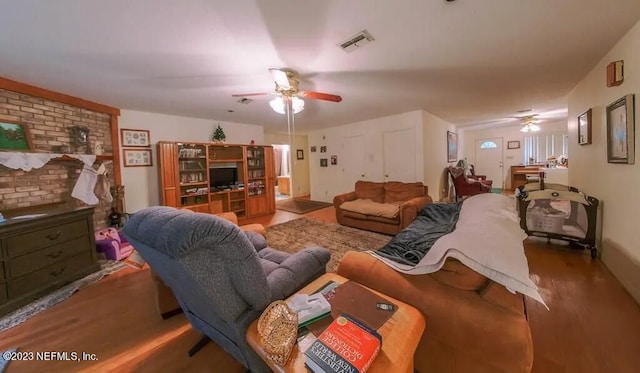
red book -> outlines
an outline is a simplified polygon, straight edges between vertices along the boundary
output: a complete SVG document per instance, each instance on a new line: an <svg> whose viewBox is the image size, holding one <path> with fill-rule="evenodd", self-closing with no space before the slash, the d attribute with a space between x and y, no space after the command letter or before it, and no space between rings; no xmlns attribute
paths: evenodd
<svg viewBox="0 0 640 373"><path fill-rule="evenodd" d="M307 367L315 373L331 373L354 372L365 373L381 349L382 341L380 334L364 325L346 314L342 314L338 317L328 326L305 352Z"/></svg>

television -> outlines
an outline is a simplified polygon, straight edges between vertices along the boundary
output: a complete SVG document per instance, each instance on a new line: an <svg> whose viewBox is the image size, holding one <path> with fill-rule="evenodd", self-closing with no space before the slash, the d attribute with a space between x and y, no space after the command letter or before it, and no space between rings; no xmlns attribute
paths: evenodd
<svg viewBox="0 0 640 373"><path fill-rule="evenodd" d="M217 188L227 186L231 186L237 182L237 167L221 167L219 168L210 168L209 173L210 187Z"/></svg>

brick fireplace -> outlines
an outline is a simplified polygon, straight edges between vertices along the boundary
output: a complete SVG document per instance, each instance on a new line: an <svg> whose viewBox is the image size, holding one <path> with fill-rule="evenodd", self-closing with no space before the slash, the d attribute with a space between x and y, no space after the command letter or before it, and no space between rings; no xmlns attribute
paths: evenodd
<svg viewBox="0 0 640 373"><path fill-rule="evenodd" d="M33 145L32 152L55 153L66 152L73 153L92 154L96 141L104 143L104 155L113 155L112 125L115 121L112 114L93 110L49 98L0 88L0 120L23 123L28 127ZM83 166L82 162L75 160L52 160L43 167L29 171L13 170L0 165L0 212L13 209L55 203L62 203L74 206L80 206L85 204L70 196ZM107 226L107 219L113 204L102 201L95 208L94 223L97 228ZM73 139L73 129L76 125L89 128L89 141L87 146L75 147ZM108 178L112 186L120 179L114 172L114 164L107 164ZM116 155L114 162L120 161ZM81 105L83 100L76 99ZM63 95L59 97L71 97Z"/></svg>

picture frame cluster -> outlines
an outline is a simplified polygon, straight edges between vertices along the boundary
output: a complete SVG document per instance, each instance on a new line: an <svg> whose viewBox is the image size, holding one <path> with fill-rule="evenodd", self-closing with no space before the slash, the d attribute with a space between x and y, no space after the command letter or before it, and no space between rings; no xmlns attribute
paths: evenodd
<svg viewBox="0 0 640 373"><path fill-rule="evenodd" d="M125 167L149 167L153 165L152 156L150 134L150 130L130 129L121 129L121 140L124 164Z"/></svg>

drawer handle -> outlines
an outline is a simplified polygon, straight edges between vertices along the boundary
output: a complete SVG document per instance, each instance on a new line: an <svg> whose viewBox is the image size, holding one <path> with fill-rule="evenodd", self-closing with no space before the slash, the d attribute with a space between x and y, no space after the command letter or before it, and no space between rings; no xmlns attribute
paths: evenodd
<svg viewBox="0 0 640 373"><path fill-rule="evenodd" d="M53 259L59 257L61 254L62 256L63 251L61 250L59 250L59 251L55 253L51 253L47 254L48 257Z"/></svg>
<svg viewBox="0 0 640 373"><path fill-rule="evenodd" d="M50 272L50 274L51 276L56 277L60 275L65 271L66 267L64 267L59 270L60 271L56 271Z"/></svg>
<svg viewBox="0 0 640 373"><path fill-rule="evenodd" d="M54 235L50 234L46 236L49 240L55 240L59 238L63 233L62 231L56 231L58 232Z"/></svg>

